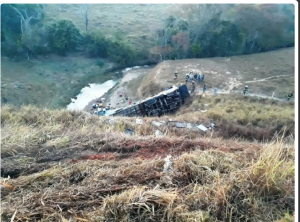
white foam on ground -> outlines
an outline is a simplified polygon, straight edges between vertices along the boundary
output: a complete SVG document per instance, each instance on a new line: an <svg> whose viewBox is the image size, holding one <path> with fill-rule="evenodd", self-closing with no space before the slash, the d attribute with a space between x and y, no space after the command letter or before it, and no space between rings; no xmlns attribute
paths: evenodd
<svg viewBox="0 0 300 222"><path fill-rule="evenodd" d="M117 83L113 80L109 80L101 84L97 84L93 83L94 84L89 84L90 87L86 87L82 88L81 92L78 94L77 99L71 98L71 102L72 101L67 107L68 110L83 110L88 103L94 99L98 98L102 96Z"/></svg>

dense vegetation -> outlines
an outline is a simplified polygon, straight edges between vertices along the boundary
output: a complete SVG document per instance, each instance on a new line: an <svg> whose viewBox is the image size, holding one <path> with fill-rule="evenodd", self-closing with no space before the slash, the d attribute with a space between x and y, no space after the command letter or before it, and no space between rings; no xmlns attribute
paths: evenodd
<svg viewBox="0 0 300 222"><path fill-rule="evenodd" d="M43 5L5 4L1 6L1 15L2 23L1 32L2 38L1 43L3 56L4 55L11 57L22 55L26 56L29 60L31 56L35 56L50 53L56 53L60 55L65 55L70 52L78 50L81 47L85 49L90 57L108 58L121 66L131 65L139 59L145 58L145 56L126 40L123 33L119 30L110 38L105 37L100 31L81 33L79 29L69 20L60 20L49 22L44 22Z"/></svg>
<svg viewBox="0 0 300 222"><path fill-rule="evenodd" d="M11 57L22 55L29 59L33 56L49 53L57 53L61 55L80 49L87 52L88 57L107 58L123 66L132 65L138 61L151 58L160 61L168 59L201 58L205 57L228 56L262 52L284 47L294 46L294 5L290 4L234 4L228 5L224 4L214 5L182 5L181 14L177 14L168 18L163 29L157 29L153 34L152 48L143 49L135 47L134 43L129 42L122 30L119 30L111 36L106 36L99 30L88 31L88 17L86 17L86 30L82 32L70 21L64 20L46 21L43 11L43 5L29 4L3 4L1 8L1 45L3 55Z"/></svg>
<svg viewBox="0 0 300 222"><path fill-rule="evenodd" d="M181 20L179 16L170 16L165 22L165 28L156 31L156 45L152 50L152 54L158 54L162 60L167 59L202 58L204 57L229 56L262 52L276 49L282 47L294 46L294 5L266 4L247 4L233 5L189 5L183 6L183 12L189 15L188 21Z"/></svg>

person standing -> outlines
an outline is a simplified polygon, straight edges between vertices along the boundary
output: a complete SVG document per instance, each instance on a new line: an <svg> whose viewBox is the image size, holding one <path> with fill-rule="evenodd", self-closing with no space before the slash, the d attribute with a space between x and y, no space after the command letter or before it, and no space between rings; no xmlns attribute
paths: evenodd
<svg viewBox="0 0 300 222"><path fill-rule="evenodd" d="M195 81L192 81L192 87L191 92L192 94L195 90Z"/></svg>
<svg viewBox="0 0 300 222"><path fill-rule="evenodd" d="M178 76L178 72L176 71L174 75L174 80L176 80Z"/></svg>
<svg viewBox="0 0 300 222"><path fill-rule="evenodd" d="M195 72L194 77L194 81L197 81L197 76L198 76Z"/></svg>
<svg viewBox="0 0 300 222"><path fill-rule="evenodd" d="M203 73L202 77L202 81L204 81L205 75Z"/></svg>
<svg viewBox="0 0 300 222"><path fill-rule="evenodd" d="M203 88L203 93L205 93L206 89L206 85L204 83Z"/></svg>
<svg viewBox="0 0 300 222"><path fill-rule="evenodd" d="M215 87L214 90L214 95L217 95L217 87Z"/></svg>
<svg viewBox="0 0 300 222"><path fill-rule="evenodd" d="M287 96L287 100L290 101L290 100L293 96L293 92L291 90L290 92Z"/></svg>
<svg viewBox="0 0 300 222"><path fill-rule="evenodd" d="M189 81L192 81L193 77L193 71L190 71L189 77Z"/></svg>
<svg viewBox="0 0 300 222"><path fill-rule="evenodd" d="M244 96L248 91L248 86L246 85L243 91Z"/></svg>
<svg viewBox="0 0 300 222"><path fill-rule="evenodd" d="M202 82L201 81L201 71L198 75L198 83Z"/></svg>
<svg viewBox="0 0 300 222"><path fill-rule="evenodd" d="M186 85L189 80L189 74L186 74Z"/></svg>

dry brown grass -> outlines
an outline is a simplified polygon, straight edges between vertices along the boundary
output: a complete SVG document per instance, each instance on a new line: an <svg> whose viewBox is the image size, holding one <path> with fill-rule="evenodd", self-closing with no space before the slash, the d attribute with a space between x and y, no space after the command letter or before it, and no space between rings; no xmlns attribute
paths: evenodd
<svg viewBox="0 0 300 222"><path fill-rule="evenodd" d="M167 173L163 172L163 159L143 160L138 158L120 161L104 161L94 160L60 164L39 173L12 179L1 179L1 183L4 183L13 188L2 197L2 220L10 219L16 210L15 221L38 221L60 221L62 217L72 221L79 217L84 221L208 221L229 221L252 220L272 221L281 219L288 210L292 215L294 211L294 147L287 144L282 139L264 146L259 152L257 156L250 157L245 153L232 154L210 149L203 151L196 148L194 151L171 158L173 167L172 171Z"/></svg>
<svg viewBox="0 0 300 222"><path fill-rule="evenodd" d="M223 139L208 135L204 136L191 131L173 128L163 127L165 135L158 138L154 136L156 128L150 124L154 120L166 120L170 117L154 118L143 118L144 125L135 125L135 118L126 118L116 117L109 123L110 118L91 116L85 113L62 110L39 109L28 106L17 109L11 106L3 106L1 112L2 135L1 133L2 156L1 175L1 219L6 222L12 219L16 221L185 221L272 221L285 219L294 214L295 157L294 144L280 136L268 143L249 142L238 139ZM171 154L172 170L164 172L164 158ZM127 135L124 131L127 127L135 131L134 136Z"/></svg>

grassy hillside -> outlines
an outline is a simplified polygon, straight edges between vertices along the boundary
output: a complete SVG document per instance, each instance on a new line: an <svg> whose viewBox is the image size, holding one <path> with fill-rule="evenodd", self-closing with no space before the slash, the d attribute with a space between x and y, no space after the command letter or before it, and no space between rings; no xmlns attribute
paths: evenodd
<svg viewBox="0 0 300 222"><path fill-rule="evenodd" d="M118 28L122 30L132 43L133 42L140 47L144 47L146 48L153 44L153 32L155 29L162 28L164 19L168 18L180 5L162 4L89 4L89 26L88 31L93 31L97 29L101 30L107 36L114 34ZM72 4L47 4L44 9L48 20L69 19L80 28L81 31L85 31L85 21L81 11L80 5Z"/></svg>
<svg viewBox="0 0 300 222"><path fill-rule="evenodd" d="M247 141L240 138L226 140L225 125L217 125L215 132L206 134L198 130L188 129L180 129L168 126L158 127L165 134L159 138L155 136L156 127L151 124L153 120L166 120L170 118L197 123L204 123L215 114L214 109L221 113L221 119L237 124L240 128L239 132L243 133L248 126L239 121L240 109L236 110L235 106L242 106L246 109L253 107L261 112L249 119L250 123L258 125L252 133L255 137L255 131L268 130L277 124L274 120L281 120L284 125L291 123L294 114L292 105L274 104L270 101L251 101L251 98L228 98L224 95L223 98L197 98L187 103L177 115L154 118L143 118L145 124L137 125L134 118L126 118L116 117L112 118L91 116L87 113L58 110L41 109L31 106L26 106L19 109L9 106L2 107L1 112L1 194L1 217L3 221L14 219L20 221L151 221L236 221L244 220L251 221L289 221L294 212L294 151L293 136L289 134L284 138L278 136L272 141L267 142ZM211 108L201 117L199 111L207 102ZM166 166L164 158L171 154L171 169ZM134 136L126 134L125 129L134 130ZM269 119L268 112L272 112L273 121ZM287 118L281 117L288 113ZM233 110L227 114L227 109ZM221 139L223 133L225 138Z"/></svg>
<svg viewBox="0 0 300 222"><path fill-rule="evenodd" d="M114 78L113 74L103 75L104 71L112 66L112 63L107 63L102 67L97 66L97 59L88 59L78 55L74 54L66 57L51 55L46 57L42 57L28 61L14 61L6 57L1 57L1 100L2 104L13 104L19 106L23 104L32 104L41 107L59 108L64 107L71 102L71 98L77 95L83 87L90 83L97 82L102 82Z"/></svg>
<svg viewBox="0 0 300 222"><path fill-rule="evenodd" d="M249 55L235 56L227 58L215 58L197 59L171 60L165 61L156 66L154 69L145 76L138 90L140 97L150 96L163 90L171 85L176 84L185 83L185 75L192 71L198 73L200 72L205 75L205 82L208 87L216 88L227 90L239 90L241 93L245 85L249 85L249 92L265 94L271 96L274 91L276 97L285 98L288 92L295 89L295 73L294 48L286 48L284 49L262 53ZM175 71L178 71L178 80L173 80ZM196 88L202 88L202 83L199 87L197 84Z"/></svg>

